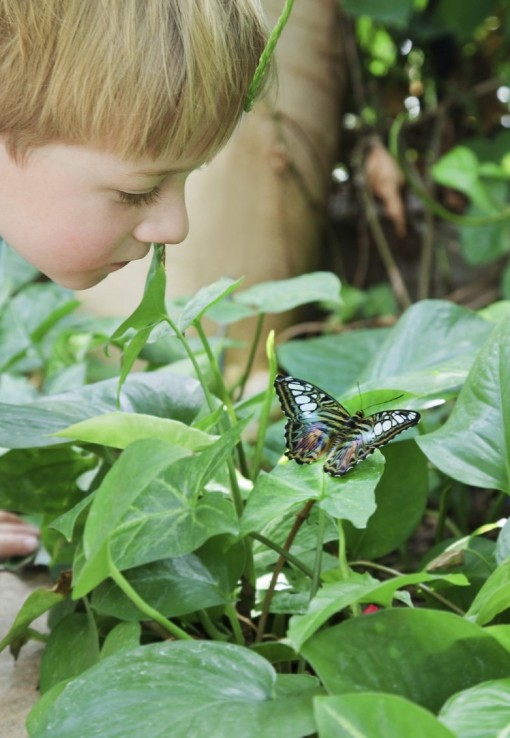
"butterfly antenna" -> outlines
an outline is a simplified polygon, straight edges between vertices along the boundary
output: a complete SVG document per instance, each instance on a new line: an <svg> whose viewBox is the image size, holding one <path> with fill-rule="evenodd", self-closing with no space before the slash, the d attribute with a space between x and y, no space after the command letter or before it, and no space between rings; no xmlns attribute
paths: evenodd
<svg viewBox="0 0 510 738"><path fill-rule="evenodd" d="M401 394L399 395L391 398L387 400L382 402L374 403L366 408L367 410L373 407L390 403L394 402L404 396L405 395Z"/></svg>

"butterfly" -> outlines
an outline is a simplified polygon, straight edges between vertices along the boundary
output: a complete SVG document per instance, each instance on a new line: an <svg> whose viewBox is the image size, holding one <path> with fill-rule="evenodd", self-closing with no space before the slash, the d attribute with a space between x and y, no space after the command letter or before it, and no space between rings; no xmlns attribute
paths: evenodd
<svg viewBox="0 0 510 738"><path fill-rule="evenodd" d="M325 456L324 471L335 477L342 476L376 449L384 445L401 432L417 424L420 419L420 413L410 410L393 410L378 412L366 417L361 409L352 415L338 402L323 390L309 382L295 377L278 375L274 384L283 411L288 419L285 429L286 445L286 455L300 464L311 463Z"/></svg>

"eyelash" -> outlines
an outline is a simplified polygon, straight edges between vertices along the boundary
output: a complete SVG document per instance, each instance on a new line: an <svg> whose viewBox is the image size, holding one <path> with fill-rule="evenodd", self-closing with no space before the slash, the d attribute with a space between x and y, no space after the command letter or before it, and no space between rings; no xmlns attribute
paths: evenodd
<svg viewBox="0 0 510 738"><path fill-rule="evenodd" d="M161 190L157 187L150 191L145 193L133 193L118 191L118 193L120 200L123 204L135 206L143 206L152 205L159 201L161 194Z"/></svg>

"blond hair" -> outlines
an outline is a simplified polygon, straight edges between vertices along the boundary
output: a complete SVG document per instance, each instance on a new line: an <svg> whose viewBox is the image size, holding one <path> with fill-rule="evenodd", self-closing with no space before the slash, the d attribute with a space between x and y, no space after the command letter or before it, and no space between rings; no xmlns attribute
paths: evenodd
<svg viewBox="0 0 510 738"><path fill-rule="evenodd" d="M266 29L258 0L0 0L0 133L5 136L10 154L21 157L31 148L54 142L97 145L125 158L193 155L200 158L220 148L230 136L241 115L244 101L267 36Z"/></svg>

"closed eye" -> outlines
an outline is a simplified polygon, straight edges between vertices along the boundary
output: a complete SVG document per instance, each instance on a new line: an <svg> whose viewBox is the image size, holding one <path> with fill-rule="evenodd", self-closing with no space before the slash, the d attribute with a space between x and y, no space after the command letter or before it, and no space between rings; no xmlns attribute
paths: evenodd
<svg viewBox="0 0 510 738"><path fill-rule="evenodd" d="M120 200L123 204L135 206L143 206L152 205L158 202L161 196L161 191L159 187L157 187L150 191L142 193L133 193L118 191L118 193Z"/></svg>

